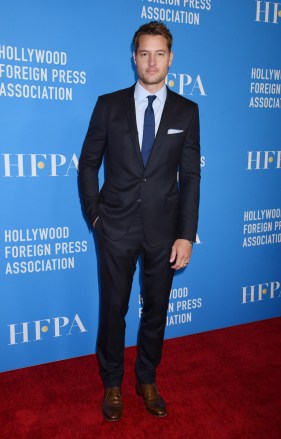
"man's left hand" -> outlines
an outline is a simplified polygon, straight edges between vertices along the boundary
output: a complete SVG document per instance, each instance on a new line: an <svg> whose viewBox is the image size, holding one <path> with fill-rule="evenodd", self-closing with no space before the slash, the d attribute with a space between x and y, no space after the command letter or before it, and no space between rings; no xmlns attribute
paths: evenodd
<svg viewBox="0 0 281 439"><path fill-rule="evenodd" d="M170 267L176 270L178 270L184 268L189 263L192 253L192 243L189 241L185 239L177 239L174 243L171 254L170 259L170 263L174 263L175 264Z"/></svg>

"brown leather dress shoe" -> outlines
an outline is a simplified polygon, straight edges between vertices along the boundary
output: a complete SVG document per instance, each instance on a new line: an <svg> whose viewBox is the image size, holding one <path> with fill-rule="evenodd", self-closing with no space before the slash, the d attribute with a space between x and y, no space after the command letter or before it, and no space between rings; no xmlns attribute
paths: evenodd
<svg viewBox="0 0 281 439"><path fill-rule="evenodd" d="M145 405L148 411L153 415L159 417L163 417L167 415L165 403L159 392L155 383L151 384L142 384L137 382L136 388L137 394L143 397Z"/></svg>
<svg viewBox="0 0 281 439"><path fill-rule="evenodd" d="M123 406L122 404L121 387L109 387L105 389L105 393L102 406L103 414L105 418L109 421L118 421L122 416L122 410Z"/></svg>

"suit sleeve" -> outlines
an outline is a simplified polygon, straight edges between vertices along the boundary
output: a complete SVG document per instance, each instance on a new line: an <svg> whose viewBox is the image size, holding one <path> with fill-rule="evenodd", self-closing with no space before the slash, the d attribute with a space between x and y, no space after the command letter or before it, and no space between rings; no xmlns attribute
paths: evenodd
<svg viewBox="0 0 281 439"><path fill-rule="evenodd" d="M99 98L93 112L85 139L83 144L79 162L79 172L78 176L80 197L83 209L91 224L92 224L98 215L98 208L99 186L98 172L102 162L107 142L107 130L105 120L104 111L101 98Z"/></svg>
<svg viewBox="0 0 281 439"><path fill-rule="evenodd" d="M186 134L181 157L179 168L180 207L179 220L179 238L191 240L195 242L197 230L200 190L200 139L199 114L198 105L195 103L193 116Z"/></svg>

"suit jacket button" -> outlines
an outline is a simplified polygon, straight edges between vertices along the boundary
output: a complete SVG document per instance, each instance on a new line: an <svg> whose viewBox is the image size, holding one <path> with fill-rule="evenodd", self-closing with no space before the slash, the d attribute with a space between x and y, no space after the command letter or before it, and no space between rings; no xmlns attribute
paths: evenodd
<svg viewBox="0 0 281 439"><path fill-rule="evenodd" d="M141 203L141 199L139 199L141 198L137 199L137 203Z"/></svg>
<svg viewBox="0 0 281 439"><path fill-rule="evenodd" d="M144 177L142 181L145 182L148 180L145 178Z"/></svg>

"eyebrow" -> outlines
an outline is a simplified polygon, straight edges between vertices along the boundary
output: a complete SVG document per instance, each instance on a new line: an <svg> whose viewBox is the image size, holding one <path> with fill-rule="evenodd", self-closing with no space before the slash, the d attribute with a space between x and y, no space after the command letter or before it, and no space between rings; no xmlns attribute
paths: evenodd
<svg viewBox="0 0 281 439"><path fill-rule="evenodd" d="M165 49L158 49L154 51L155 52L159 53L159 52L163 53L162 52L166 53L168 51ZM153 51L150 50L146 49L142 49L140 50L137 51L143 53L143 52L147 53L149 52L153 52Z"/></svg>

